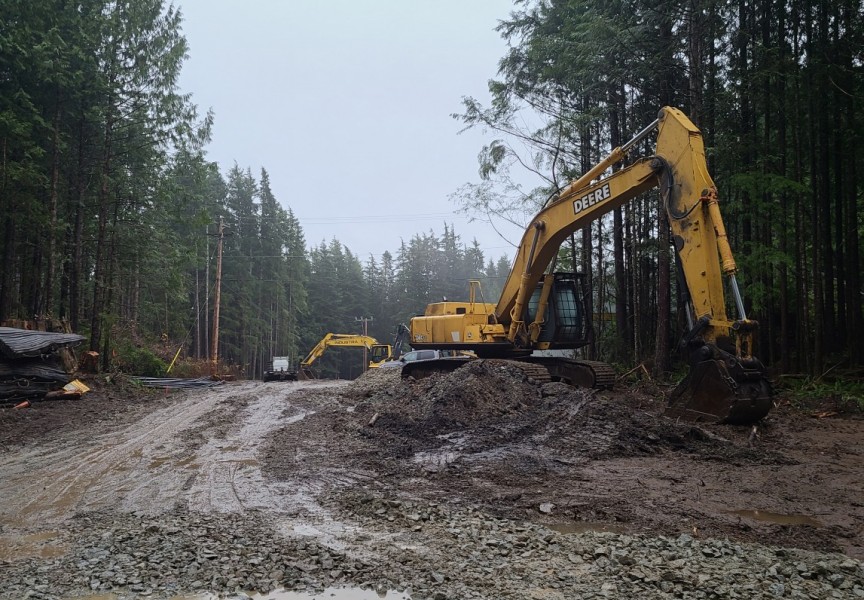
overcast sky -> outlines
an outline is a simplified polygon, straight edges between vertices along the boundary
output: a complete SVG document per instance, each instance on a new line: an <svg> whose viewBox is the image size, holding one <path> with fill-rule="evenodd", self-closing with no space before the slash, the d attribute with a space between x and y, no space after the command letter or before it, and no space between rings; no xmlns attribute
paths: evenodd
<svg viewBox="0 0 864 600"><path fill-rule="evenodd" d="M487 81L496 76L498 62L507 47L494 28L513 8L511 0L194 0L174 0L184 14L184 30L191 52L184 66L180 86L204 112L211 107L216 117L208 158L219 163L224 174L236 163L259 179L261 166L268 171L275 197L298 216L310 246L336 237L362 259L398 249L400 240L431 229L441 235L444 222L453 223L465 244L477 237L488 259L514 252L486 223L468 223L448 197L466 182L477 182L477 154L491 136L472 131L459 134L460 124L449 115L460 112L463 95L488 101ZM522 235L511 228L509 237L516 242Z"/></svg>

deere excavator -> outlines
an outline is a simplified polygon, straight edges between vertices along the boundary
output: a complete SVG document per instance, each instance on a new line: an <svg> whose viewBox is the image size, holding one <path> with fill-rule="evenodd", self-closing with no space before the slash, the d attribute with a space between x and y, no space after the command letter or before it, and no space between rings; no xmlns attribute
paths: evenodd
<svg viewBox="0 0 864 600"><path fill-rule="evenodd" d="M616 378L610 365L594 361L532 355L534 350L573 349L587 345L591 319L582 302L585 292L581 274L550 271L560 246L571 234L646 191L659 186L677 254L689 328L682 344L691 370L673 392L667 414L688 419L743 424L761 420L773 406L772 391L761 362L752 354L756 322L747 318L735 275L737 271L720 212L716 187L708 172L702 136L697 127L679 109L664 107L655 121L553 197L527 227L497 305L478 299L479 283L471 282L469 302L441 302L430 304L422 315L410 321L410 343L414 349L442 349L472 351L480 358L516 361L528 377L540 382L556 380L587 387L609 388ZM655 155L633 160L630 165L601 178L610 167L626 158L637 144L657 129ZM405 365L402 377L420 377L434 370L453 370L465 363L445 360ZM734 320L727 317L723 275L727 276L739 317Z"/></svg>
<svg viewBox="0 0 864 600"><path fill-rule="evenodd" d="M329 347L361 347L369 351L369 360L367 368L372 369L380 367L384 362L397 359L401 354L405 339L408 333L408 329L404 324L399 326L393 345L379 343L375 338L363 335L328 333L323 337L301 362L297 376L299 380L307 380L316 378L311 366Z"/></svg>

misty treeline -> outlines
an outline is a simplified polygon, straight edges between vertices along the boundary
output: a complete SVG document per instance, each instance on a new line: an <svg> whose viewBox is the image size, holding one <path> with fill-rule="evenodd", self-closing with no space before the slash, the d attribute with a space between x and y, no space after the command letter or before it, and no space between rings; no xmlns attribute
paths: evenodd
<svg viewBox="0 0 864 600"><path fill-rule="evenodd" d="M205 157L213 116L200 113L176 83L187 51L179 13L161 0L0 0L0 319L65 318L108 363L119 347L166 336L180 343L188 357L206 357L210 348L219 224L224 223L219 357L258 375L274 353L302 357L326 332L359 333L365 317L370 335L389 343L397 325L440 298L465 299L469 279L481 278L486 301L494 302L510 267L506 259L493 260L447 225L442 233L407 234L401 247L374 257L358 257L336 239L309 247L293 210L311 198L274 198L267 172L233 167L224 173ZM761 321L759 357L785 371L820 373L833 365L860 366L862 354L861 223L862 54L862 6L858 0L519 1L498 27L508 44L488 107L468 97L461 118L466 127L483 127L495 136L481 153L480 182L463 187L457 196L473 214L524 221L546 197L652 121L663 105L679 106L702 128L750 316ZM598 318L590 355L630 364L656 355L658 372L666 371L682 326L675 305L674 261L655 192L630 203L574 237L562 248L557 268L575 267L588 275ZM548 183L531 191L514 184L516 169L532 169ZM637 154L651 154L650 141Z"/></svg>

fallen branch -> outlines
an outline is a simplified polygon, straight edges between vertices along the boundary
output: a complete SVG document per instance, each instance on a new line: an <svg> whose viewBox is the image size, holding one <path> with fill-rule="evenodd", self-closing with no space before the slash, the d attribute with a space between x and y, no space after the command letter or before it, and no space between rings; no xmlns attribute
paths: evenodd
<svg viewBox="0 0 864 600"><path fill-rule="evenodd" d="M619 381L623 379L637 371L642 370L649 380L652 378L649 372L644 363L640 363L640 364L618 377Z"/></svg>

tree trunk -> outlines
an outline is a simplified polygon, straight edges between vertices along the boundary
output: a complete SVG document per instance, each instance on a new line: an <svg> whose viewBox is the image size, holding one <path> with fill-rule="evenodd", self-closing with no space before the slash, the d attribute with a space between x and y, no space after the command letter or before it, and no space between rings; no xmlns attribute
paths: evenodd
<svg viewBox="0 0 864 600"><path fill-rule="evenodd" d="M775 95L777 99L777 124L779 156L779 174L784 178L789 177L787 161L787 129L786 114L787 72L785 10L781 9L778 13L778 76L775 86ZM791 368L790 351L793 347L789 330L790 322L789 275L786 261L782 261L779 266L779 353L781 373L789 373ZM789 228L788 209L790 204L788 194L784 192L779 196L779 243L781 255L785 257L790 254L789 241L790 233Z"/></svg>
<svg viewBox="0 0 864 600"><path fill-rule="evenodd" d="M665 208L662 205L662 196L658 195L660 201L656 203L656 215L658 226L658 253L657 276L657 321L655 335L655 353L654 374L658 379L665 380L671 371L671 359L669 342L671 327L671 281L670 240ZM664 14L660 27L660 36L663 55L661 59L664 69L660 74L661 80L661 105L665 106L673 104L673 89L674 65L672 37L672 24L668 15Z"/></svg>
<svg viewBox="0 0 864 600"><path fill-rule="evenodd" d="M857 149L861 140L862 125L855 116L860 113L855 101L860 97L853 94L838 94L840 105L846 108L840 113L847 124L842 130L848 138L844 154L847 158L848 172L848 182L844 196L839 202L845 202L843 227L844 231L846 284L845 289L845 316L843 327L848 333L848 354L851 366L861 364L864 352L864 330L862 330L862 296L860 292L862 288L861 275L858 203L856 184ZM840 66L848 72L852 72L853 68L852 44L849 38L853 29L856 3L850 0L843 3L842 19L844 24L843 28L846 38L842 45L842 57L839 62Z"/></svg>
<svg viewBox="0 0 864 600"><path fill-rule="evenodd" d="M613 211L613 249L615 284L616 288L615 299L616 348L613 356L618 360L626 360L630 343L630 335L628 329L627 298L627 275L625 271L623 209L619 207ZM622 138L623 122L625 124L623 91L616 87L612 95L612 109L610 115L610 137L611 145L614 149L622 144ZM620 165L615 165L613 171L620 170Z"/></svg>
<svg viewBox="0 0 864 600"><path fill-rule="evenodd" d="M56 262L58 206L58 190L60 163L59 133L61 113L59 102L56 110L53 129L52 148L51 186L49 194L49 223L46 276L44 287L45 292L44 311L48 317L54 311L53 297L54 282L56 275Z"/></svg>
<svg viewBox="0 0 864 600"><path fill-rule="evenodd" d="M8 158L8 152L7 148L8 140L4 137L2 141L2 150L0 150L0 199L4 200L3 212L4 216L3 231L3 263L0 267L0 321L12 317L12 275L14 255L15 231L13 218L16 212L16 207L13 197L8 188L7 164Z"/></svg>
<svg viewBox="0 0 864 600"><path fill-rule="evenodd" d="M109 198L110 191L109 184L111 161L111 149L112 122L110 116L105 125L103 159L102 164L98 206L96 251L95 258L93 289L93 301L91 321L90 350L99 352L102 335L102 327L105 316L104 312L106 307L105 302L108 269L106 265L108 260L106 244L108 240L107 230L108 224Z"/></svg>
<svg viewBox="0 0 864 600"><path fill-rule="evenodd" d="M706 19L703 11L705 0L689 0L689 18L687 24L688 33L687 37L688 71L688 93L689 117L697 127L702 125L703 113L703 98L704 76L703 66L705 50L704 46L707 38L713 44L713 38L706 37L707 32Z"/></svg>

